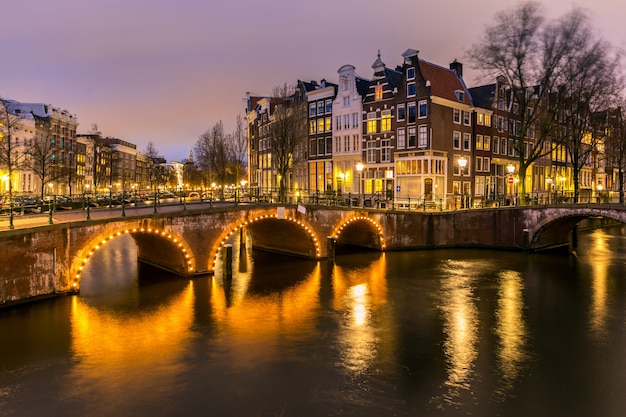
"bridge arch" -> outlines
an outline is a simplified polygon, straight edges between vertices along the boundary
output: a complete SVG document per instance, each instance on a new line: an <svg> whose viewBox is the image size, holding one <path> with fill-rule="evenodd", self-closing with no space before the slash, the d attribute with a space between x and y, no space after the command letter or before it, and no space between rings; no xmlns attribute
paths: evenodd
<svg viewBox="0 0 626 417"><path fill-rule="evenodd" d="M133 227L131 228L117 228L99 233L93 238L89 240L77 254L72 263L70 274L72 281L72 291L78 291L80 287L80 282L84 268L94 254L112 240L123 235L131 235L138 249L138 259L184 276L193 274L196 268L195 257L190 247L181 236L161 228L155 227ZM168 259L163 259L163 253L169 253Z"/></svg>
<svg viewBox="0 0 626 417"><path fill-rule="evenodd" d="M530 230L528 246L532 251L543 250L566 245L570 243L571 232L575 229L575 226L585 219L599 217L616 221L621 223L626 224L626 219L623 212L602 209L577 207L560 210L553 210L550 215L536 222Z"/></svg>
<svg viewBox="0 0 626 417"><path fill-rule="evenodd" d="M336 244L342 245L359 246L384 251L386 244L383 234L383 229L378 222L368 216L357 215L352 217L346 218L334 229L333 234Z"/></svg>
<svg viewBox="0 0 626 417"><path fill-rule="evenodd" d="M209 271L214 272L220 253L229 240L235 233L250 232L254 247L315 259L321 258L322 254L320 240L312 226L305 221L288 215L282 216L275 214L261 214L241 221L235 222L220 235L211 249L209 259L213 261L209 266ZM306 242L297 246L293 246L298 240L296 235L291 239L290 233L306 237ZM282 225L286 232L281 233L277 225Z"/></svg>

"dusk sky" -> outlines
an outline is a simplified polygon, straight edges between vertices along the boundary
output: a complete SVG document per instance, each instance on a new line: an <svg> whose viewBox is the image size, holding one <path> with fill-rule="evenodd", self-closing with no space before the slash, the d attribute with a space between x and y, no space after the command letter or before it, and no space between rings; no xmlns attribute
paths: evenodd
<svg viewBox="0 0 626 417"><path fill-rule="evenodd" d="M3 38L0 71L0 97L19 101L48 103L77 115L80 125L77 133L87 133L96 122L102 134L133 142L142 152L150 140L169 161L185 159L200 135L221 119L227 132L233 131L237 114L244 114L246 91L259 95L269 95L275 86L285 83L292 84L299 79L337 82L337 70L344 64L355 65L360 76L370 78L378 49L386 65L392 68L401 63L401 54L408 48L419 50L421 58L445 67L456 58L465 64L465 79L468 86L477 85L476 75L465 58L470 47L479 40L484 28L496 12L517 5L514 0L434 1L402 0L319 0L312 2L293 0L44 0L5 1L1 9ZM626 49L626 32L622 23L626 15L626 4L616 0L545 1L547 16L553 17L570 11L575 4L587 9L597 30L616 47Z"/></svg>

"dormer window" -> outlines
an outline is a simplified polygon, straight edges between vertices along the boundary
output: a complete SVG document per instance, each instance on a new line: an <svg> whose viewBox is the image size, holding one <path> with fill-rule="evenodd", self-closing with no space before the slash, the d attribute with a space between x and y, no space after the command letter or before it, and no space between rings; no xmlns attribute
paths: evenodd
<svg viewBox="0 0 626 417"><path fill-rule="evenodd" d="M465 95L463 91L459 90L455 90L455 94L459 102L464 102L465 100Z"/></svg>

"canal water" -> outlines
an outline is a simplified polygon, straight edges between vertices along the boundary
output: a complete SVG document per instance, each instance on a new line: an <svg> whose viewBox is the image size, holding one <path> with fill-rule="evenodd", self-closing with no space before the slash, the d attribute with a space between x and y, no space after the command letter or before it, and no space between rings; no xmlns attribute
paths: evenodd
<svg viewBox="0 0 626 417"><path fill-rule="evenodd" d="M83 275L81 294L0 310L0 416L506 416L624 417L626 410L626 229L619 227L581 233L576 257L479 250L448 250L340 255L334 263L305 261L235 247L233 280L217 276L186 280L137 265L135 245L128 236L117 238L93 257Z"/></svg>

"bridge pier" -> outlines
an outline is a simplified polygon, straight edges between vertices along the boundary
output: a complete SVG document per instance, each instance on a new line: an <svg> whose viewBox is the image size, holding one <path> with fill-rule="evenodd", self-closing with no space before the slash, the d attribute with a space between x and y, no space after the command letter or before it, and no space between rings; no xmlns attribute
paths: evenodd
<svg viewBox="0 0 626 417"><path fill-rule="evenodd" d="M336 240L334 236L328 236L327 239L327 257L328 261L333 262L335 258L335 254Z"/></svg>

